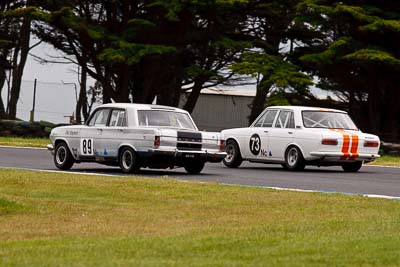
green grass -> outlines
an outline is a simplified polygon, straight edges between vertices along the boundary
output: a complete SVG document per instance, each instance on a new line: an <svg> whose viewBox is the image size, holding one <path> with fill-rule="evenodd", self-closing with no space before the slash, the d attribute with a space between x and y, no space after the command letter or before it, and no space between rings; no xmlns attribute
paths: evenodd
<svg viewBox="0 0 400 267"><path fill-rule="evenodd" d="M9 146L29 147L39 147L44 148L49 144L51 143L49 139L47 138L31 138L11 137L0 137L0 145Z"/></svg>
<svg viewBox="0 0 400 267"><path fill-rule="evenodd" d="M218 266L297 266L344 265L393 266L400 265L400 202L396 201L334 194L288 192L235 186L224 186L213 183L180 182L164 178L152 179L129 177L108 177L22 171L2 169L0 173L0 210L7 210L0 214L0 266Z"/></svg>
<svg viewBox="0 0 400 267"><path fill-rule="evenodd" d="M400 157L398 156L386 156L386 155L379 158L377 159L373 162L368 164L373 165L377 165L394 166L400 166Z"/></svg>

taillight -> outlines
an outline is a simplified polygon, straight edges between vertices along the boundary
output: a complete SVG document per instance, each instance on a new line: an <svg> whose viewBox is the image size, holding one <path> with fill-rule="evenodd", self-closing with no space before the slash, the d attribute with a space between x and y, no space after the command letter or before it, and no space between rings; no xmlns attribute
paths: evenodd
<svg viewBox="0 0 400 267"><path fill-rule="evenodd" d="M377 141L365 141L364 143L364 147L377 147L379 146L379 142Z"/></svg>
<svg viewBox="0 0 400 267"><path fill-rule="evenodd" d="M320 142L324 145L331 145L335 146L338 145L338 140L336 139L322 139L322 142Z"/></svg>
<svg viewBox="0 0 400 267"><path fill-rule="evenodd" d="M225 140L220 140L220 151L225 151Z"/></svg>
<svg viewBox="0 0 400 267"><path fill-rule="evenodd" d="M161 143L160 136L155 136L154 143L154 147L157 148L159 147Z"/></svg>

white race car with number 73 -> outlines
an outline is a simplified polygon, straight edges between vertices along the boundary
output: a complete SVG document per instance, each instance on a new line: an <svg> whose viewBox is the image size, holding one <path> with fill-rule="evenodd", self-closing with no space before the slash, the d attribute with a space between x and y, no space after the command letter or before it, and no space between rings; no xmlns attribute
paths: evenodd
<svg viewBox="0 0 400 267"><path fill-rule="evenodd" d="M361 132L346 112L341 110L294 106L273 106L265 109L250 127L245 128L229 129L222 131L226 144L227 157L223 161L227 167L236 168L245 160L252 162L281 164L285 168L289 170L302 170L306 165L325 166L341 166L345 172L357 172L361 167L363 163L374 161L378 156L380 141L378 136Z"/></svg>

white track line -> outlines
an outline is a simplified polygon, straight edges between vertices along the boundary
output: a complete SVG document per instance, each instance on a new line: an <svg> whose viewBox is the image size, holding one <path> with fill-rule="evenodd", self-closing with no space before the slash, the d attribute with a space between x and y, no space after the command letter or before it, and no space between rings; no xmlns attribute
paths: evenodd
<svg viewBox="0 0 400 267"><path fill-rule="evenodd" d="M40 150L47 150L47 148L33 147L29 147L13 146L8 146L0 145L0 148L9 148L24 149Z"/></svg>
<svg viewBox="0 0 400 267"><path fill-rule="evenodd" d="M0 145L0 148L9 148L24 149L41 150L47 150L47 148L32 147L28 147L12 146L8 146ZM394 168L399 169L400 167L398 166L393 166L377 165L372 165L364 164L363 167L371 167L388 168Z"/></svg>
<svg viewBox="0 0 400 267"><path fill-rule="evenodd" d="M312 190L305 189L287 188L280 187L258 186L245 185L239 184L219 183L220 185L229 186L234 186L254 188L271 189L269 190L286 191L296 192L309 193L337 194L343 195L360 196L371 198L385 199L392 200L400 200L400 196L393 196L373 194L363 194L340 192L334 191ZM78 172L68 171L46 170L27 168L16 168L6 167L0 166L0 169L15 169L20 170L41 172L54 173L74 174L81 175L97 176L116 177L126 178L127 177L133 177L128 175L123 176L123 175L112 174L90 173ZM181 182L195 182L186 180L182 180L167 176L167 177L175 180ZM200 181L195 181L196 182L201 183L207 183ZM135 176L137 177L141 177L145 178L145 176Z"/></svg>

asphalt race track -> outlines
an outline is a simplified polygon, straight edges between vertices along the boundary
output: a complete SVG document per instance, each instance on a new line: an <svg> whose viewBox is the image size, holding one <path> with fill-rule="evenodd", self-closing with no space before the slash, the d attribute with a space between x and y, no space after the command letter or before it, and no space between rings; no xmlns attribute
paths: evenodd
<svg viewBox="0 0 400 267"><path fill-rule="evenodd" d="M354 194L364 194L382 195L396 197L400 197L400 168L363 166L361 170L357 173L344 173L340 167L306 167L305 171L301 172L290 172L282 169L281 165L270 165L247 163L243 163L239 169L230 169L226 167L222 164L207 164L202 173L198 175L188 175L183 168L171 170L157 170L143 169L141 176L156 177L166 176L182 180L213 182L217 182L227 184L236 184L252 186L273 187L308 190L313 190L327 192L336 192ZM46 149L30 149L22 148L0 147L0 168L17 168L45 170L57 170L53 162L53 158ZM93 163L88 164L75 164L71 170L72 172L93 173L112 175L123 175L119 168L107 167Z"/></svg>

